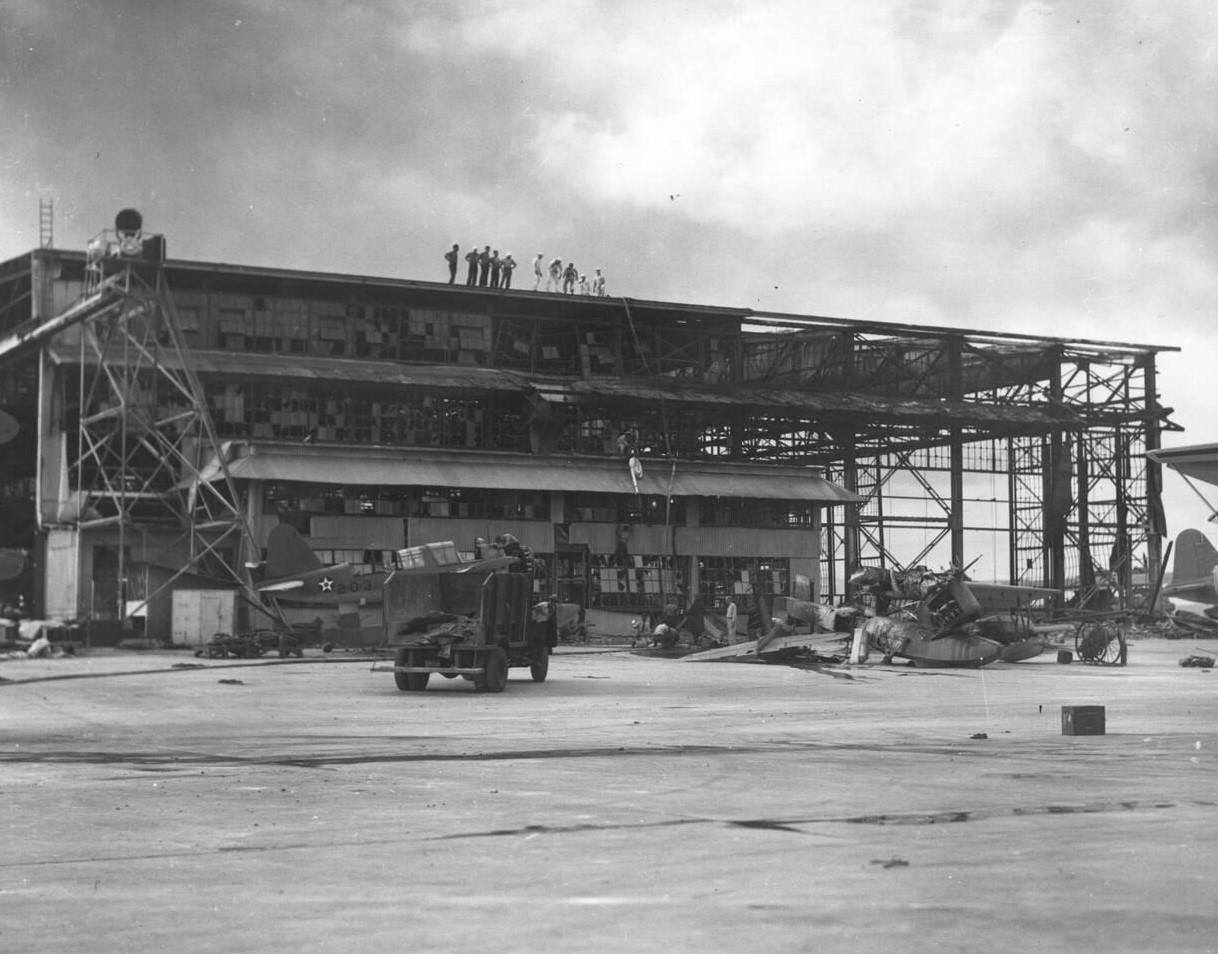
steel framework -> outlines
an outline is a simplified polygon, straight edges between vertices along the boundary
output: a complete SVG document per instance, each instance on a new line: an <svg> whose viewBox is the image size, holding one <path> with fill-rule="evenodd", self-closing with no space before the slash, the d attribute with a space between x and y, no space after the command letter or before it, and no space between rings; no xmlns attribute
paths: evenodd
<svg viewBox="0 0 1218 954"><path fill-rule="evenodd" d="M263 607L253 589L247 565L258 552L207 406L205 393L189 358L173 302L161 267L101 257L90 261L86 275L86 296L72 309L80 313L80 371L77 392L66 397L78 410L77 442L68 460L69 487L77 514L77 532L113 527L117 537L117 573L122 584L117 612L120 621L137 614L154 596L188 573L230 583L243 593L248 604L278 618L277 606ZM165 579L130 581L129 553L137 542L141 565L173 568ZM200 466L209 459L220 464L219 479L198 480Z"/></svg>

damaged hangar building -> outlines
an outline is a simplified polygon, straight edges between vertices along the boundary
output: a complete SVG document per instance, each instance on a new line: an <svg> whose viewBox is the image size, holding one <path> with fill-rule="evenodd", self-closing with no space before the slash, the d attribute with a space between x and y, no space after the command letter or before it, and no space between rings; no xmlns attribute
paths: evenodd
<svg viewBox="0 0 1218 954"><path fill-rule="evenodd" d="M532 550L548 570L538 586L584 608L590 627L626 633L631 619L699 598L714 613L735 601L742 624L778 594L841 601L852 567L975 564L975 579L1086 590L1100 588L1127 605L1146 566L1157 567L1163 529L1157 466L1144 456L1171 426L1155 385L1158 347L756 311L750 309L549 293L171 259L163 237L142 233L138 222L96 238L87 251L44 247L0 264L0 406L19 426L0 459L4 546L28 549L32 610L48 618L88 619L95 642L135 631L177 643L205 640L213 634L191 594L230 593L232 628L262 626L249 576L262 563L271 528L288 522L324 563L350 562L359 574L391 569L403 549L451 539L462 552L507 531ZM380 633L379 605L350 593L331 616L307 606L291 622Z"/></svg>

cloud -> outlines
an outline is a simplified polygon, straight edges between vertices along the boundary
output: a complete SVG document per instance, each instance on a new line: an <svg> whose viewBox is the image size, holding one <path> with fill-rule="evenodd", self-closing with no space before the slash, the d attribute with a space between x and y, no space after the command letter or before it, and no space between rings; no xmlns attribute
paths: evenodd
<svg viewBox="0 0 1218 954"><path fill-rule="evenodd" d="M39 196L56 199L56 242L80 247L125 205L140 207L150 228L167 233L171 256L419 278L443 277L442 251L453 242L495 245L527 263L538 250L605 270L614 294L766 310L1181 345L1184 353L1163 358L1162 393L1201 440L1210 419L1211 323L1218 282L1218 147L1217 7L1200 0L1076 0L1072 2L695 0L472 0L370 4L225 0L193 5L114 1L103 4L6 3L0 7L0 109L8 120L0 164L0 260L36 245Z"/></svg>

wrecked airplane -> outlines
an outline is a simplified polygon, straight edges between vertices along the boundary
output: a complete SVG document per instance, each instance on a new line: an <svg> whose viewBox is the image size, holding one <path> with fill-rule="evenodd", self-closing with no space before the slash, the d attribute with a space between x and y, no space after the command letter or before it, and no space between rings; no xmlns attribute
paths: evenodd
<svg viewBox="0 0 1218 954"><path fill-rule="evenodd" d="M1032 658L1045 650L1045 637L1033 628L1029 609L1058 595L1057 591L1046 588L974 583L968 579L963 569L955 567L937 573L920 566L898 573L865 566L852 575L851 581L859 590L870 594L875 602L875 614L861 623L861 635L867 650L881 653L886 662L897 656L921 667L977 667L999 660L1011 662Z"/></svg>
<svg viewBox="0 0 1218 954"><path fill-rule="evenodd" d="M936 573L921 565L901 571L861 566L851 577L851 585L873 605L865 609L861 600L855 605L833 607L785 596L775 600L773 626L758 641L690 656L691 661L765 656L799 647L820 653L826 662L838 658L833 646L853 641L852 661L862 661L874 652L887 663L899 658L919 667L980 667L996 661L1016 662L1038 656L1047 647L1047 636L1032 625L1031 612L1060 593L1048 588L973 583L959 567ZM820 631L820 635L798 635L801 624Z"/></svg>

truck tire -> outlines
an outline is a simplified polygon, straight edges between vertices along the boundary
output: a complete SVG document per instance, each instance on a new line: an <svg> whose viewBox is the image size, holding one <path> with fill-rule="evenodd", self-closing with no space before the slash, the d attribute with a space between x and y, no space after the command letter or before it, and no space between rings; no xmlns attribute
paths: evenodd
<svg viewBox="0 0 1218 954"><path fill-rule="evenodd" d="M396 687L402 691L425 691L431 673L414 673L394 672ZM395 666L409 666L415 664L414 654L407 648L398 649L395 659Z"/></svg>
<svg viewBox="0 0 1218 954"><path fill-rule="evenodd" d="M545 682L548 673L549 659L550 654L548 646L543 644L534 648L530 663L530 671L533 682Z"/></svg>
<svg viewBox="0 0 1218 954"><path fill-rule="evenodd" d="M475 687L481 691L497 693L505 690L507 682L508 666L506 653L500 648L495 647L487 652L484 664L485 671L481 676L475 677Z"/></svg>

